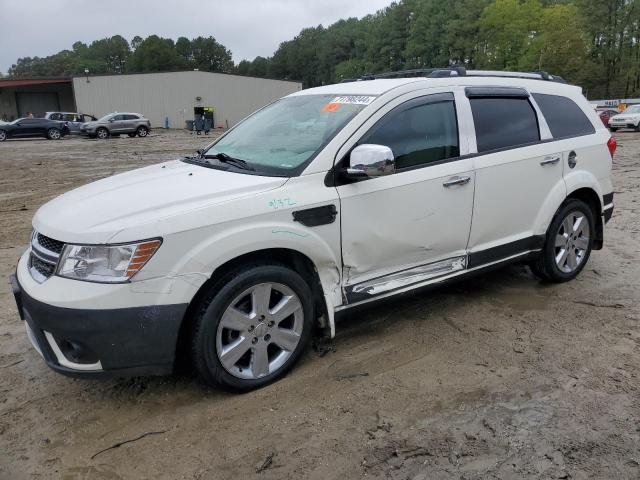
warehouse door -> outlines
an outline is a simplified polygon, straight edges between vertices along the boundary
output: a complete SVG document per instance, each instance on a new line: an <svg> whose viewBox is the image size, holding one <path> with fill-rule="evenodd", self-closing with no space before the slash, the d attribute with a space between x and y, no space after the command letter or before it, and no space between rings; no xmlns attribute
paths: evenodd
<svg viewBox="0 0 640 480"><path fill-rule="evenodd" d="M43 117L46 112L51 111L59 111L60 109L58 94L54 92L18 92L16 95L16 99L18 114L19 117L26 117L30 111L34 117Z"/></svg>

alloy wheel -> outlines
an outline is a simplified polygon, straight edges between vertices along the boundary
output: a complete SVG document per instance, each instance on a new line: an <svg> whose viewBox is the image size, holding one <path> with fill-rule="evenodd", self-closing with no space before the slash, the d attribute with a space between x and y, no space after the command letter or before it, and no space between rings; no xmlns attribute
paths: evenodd
<svg viewBox="0 0 640 480"><path fill-rule="evenodd" d="M49 129L49 138L53 140L57 140L60 139L61 135L59 130L55 129L51 129L50 131Z"/></svg>
<svg viewBox="0 0 640 480"><path fill-rule="evenodd" d="M104 129L99 129L97 132L97 137L101 139L106 139L108 135L108 132Z"/></svg>
<svg viewBox="0 0 640 480"><path fill-rule="evenodd" d="M583 213L577 211L573 211L568 214L561 223L555 238L555 261L558 268L565 273L571 273L578 269L585 258L589 248L590 238L590 231L589 222Z"/></svg>
<svg viewBox="0 0 640 480"><path fill-rule="evenodd" d="M282 367L293 353L301 340L304 323L304 313L301 301L293 291L285 285L277 283L260 283L249 288L236 297L225 310L217 327L216 340L216 351L223 368L233 376L244 379L257 379L273 373Z"/></svg>
<svg viewBox="0 0 640 480"><path fill-rule="evenodd" d="M6 140L6 132L1 130L0 131L0 141L2 141Z"/></svg>

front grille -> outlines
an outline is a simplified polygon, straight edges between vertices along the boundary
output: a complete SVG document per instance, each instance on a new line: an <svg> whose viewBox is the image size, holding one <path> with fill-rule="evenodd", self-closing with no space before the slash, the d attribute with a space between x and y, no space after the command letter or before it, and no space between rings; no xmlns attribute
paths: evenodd
<svg viewBox="0 0 640 480"><path fill-rule="evenodd" d="M31 241L31 251L29 259L29 270L32 277L39 283L43 282L54 274L57 266L58 261L64 247L64 243L46 236L35 231Z"/></svg>
<svg viewBox="0 0 640 480"><path fill-rule="evenodd" d="M37 233L37 243L44 248L52 252L59 254L61 253L64 246L64 243L60 241L52 239L44 235Z"/></svg>
<svg viewBox="0 0 640 480"><path fill-rule="evenodd" d="M46 278L48 278L53 275L56 265L44 261L40 259L31 252L30 259L30 267L34 269L39 273Z"/></svg>

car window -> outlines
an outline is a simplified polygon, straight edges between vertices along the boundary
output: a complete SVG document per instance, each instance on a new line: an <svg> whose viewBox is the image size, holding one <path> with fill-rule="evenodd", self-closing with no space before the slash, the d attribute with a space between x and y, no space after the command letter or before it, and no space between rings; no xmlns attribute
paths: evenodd
<svg viewBox="0 0 640 480"><path fill-rule="evenodd" d="M124 119L124 115L120 114L121 115L115 115L111 118L115 121L120 121Z"/></svg>
<svg viewBox="0 0 640 480"><path fill-rule="evenodd" d="M420 98L418 102L413 100L391 112L369 133L362 138L359 144L375 144L388 146L393 151L397 169L399 169L437 162L445 159L459 156L459 146L457 121L454 100L432 101L426 101Z"/></svg>
<svg viewBox="0 0 640 480"><path fill-rule="evenodd" d="M540 140L539 128L536 113L527 98L486 97L488 98L471 98L470 101L475 127L478 151L483 152L504 148L521 146Z"/></svg>
<svg viewBox="0 0 640 480"><path fill-rule="evenodd" d="M554 138L560 138L572 136L586 135L595 133L595 129L587 117L577 104L572 100L566 97L555 95L532 93L534 98L547 122L548 125Z"/></svg>
<svg viewBox="0 0 640 480"><path fill-rule="evenodd" d="M140 118L136 115L131 115L132 114L128 115L124 115L124 119L127 120L137 120Z"/></svg>
<svg viewBox="0 0 640 480"><path fill-rule="evenodd" d="M60 113L54 113L49 116L50 121L51 120L61 120L62 116Z"/></svg>
<svg viewBox="0 0 640 480"><path fill-rule="evenodd" d="M635 114L640 114L640 105L634 105L629 107L622 113Z"/></svg>

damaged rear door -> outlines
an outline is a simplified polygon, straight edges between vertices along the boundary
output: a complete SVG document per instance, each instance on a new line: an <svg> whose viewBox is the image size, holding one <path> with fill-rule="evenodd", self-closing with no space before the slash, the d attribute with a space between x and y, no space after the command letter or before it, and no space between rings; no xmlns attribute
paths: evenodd
<svg viewBox="0 0 640 480"><path fill-rule="evenodd" d="M364 133L354 146L361 144L376 144L390 147L395 156L395 174L348 183L337 186L341 202L341 215L344 291L348 303L355 303L392 292L411 288L431 279L466 268L466 251L471 225L475 177L472 159L465 155L469 150L466 123L453 93L443 92L409 99L392 108Z"/></svg>

